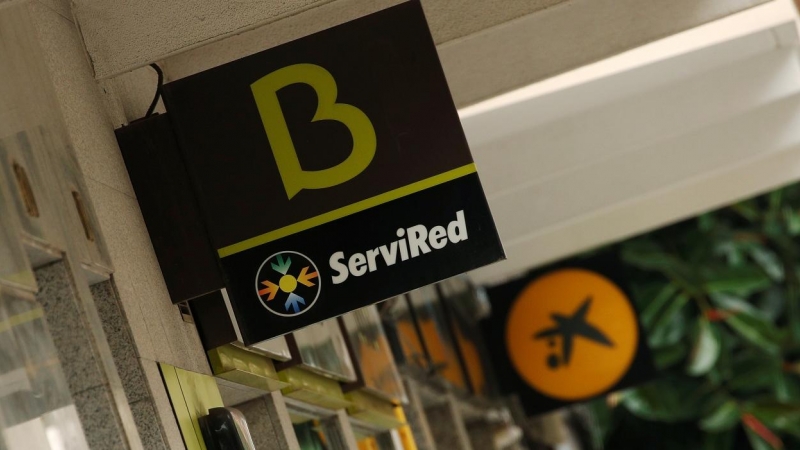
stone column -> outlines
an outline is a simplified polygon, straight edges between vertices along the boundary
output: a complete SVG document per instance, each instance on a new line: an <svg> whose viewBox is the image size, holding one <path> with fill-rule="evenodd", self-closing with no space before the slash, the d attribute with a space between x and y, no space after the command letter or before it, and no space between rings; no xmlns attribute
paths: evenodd
<svg viewBox="0 0 800 450"><path fill-rule="evenodd" d="M35 275L40 289L36 297L44 312L63 370L89 445L92 450L126 450L138 447L138 435L135 441L136 447L131 446L123 422L132 418L120 416L120 397L124 400L119 378L114 379L116 375L110 355L104 355L103 350L108 351L108 343L97 338L104 336L103 329L94 330L92 326L102 327L96 322L87 319L75 281L66 261L60 261L36 269ZM114 371L109 376L109 369Z"/></svg>
<svg viewBox="0 0 800 450"><path fill-rule="evenodd" d="M336 411L335 415L322 419L323 426L325 427L325 433L330 443L333 450L358 450L357 440L356 439L349 421L348 416L345 410L341 409Z"/></svg>
<svg viewBox="0 0 800 450"><path fill-rule="evenodd" d="M457 399L451 394L447 394L444 402L426 408L426 414L437 449L457 450L473 450L463 419L457 405Z"/></svg>
<svg viewBox="0 0 800 450"><path fill-rule="evenodd" d="M116 366L143 445L146 450L167 450L164 427L156 411L152 394L148 386L148 382L133 338L129 324L121 305L118 294L112 280L108 280L91 286L91 292L96 304L114 361Z"/></svg>
<svg viewBox="0 0 800 450"><path fill-rule="evenodd" d="M494 443L495 428L492 424L485 421L477 421L473 422L470 422L466 427L469 439L473 449L480 450L495 450L495 441Z"/></svg>
<svg viewBox="0 0 800 450"><path fill-rule="evenodd" d="M247 421L250 432L257 450L300 450L282 394L278 391L234 406L243 413Z"/></svg>
<svg viewBox="0 0 800 450"><path fill-rule="evenodd" d="M412 431L418 450L437 450L421 398L415 381L408 379L404 379L404 384L409 402L404 408L406 419Z"/></svg>

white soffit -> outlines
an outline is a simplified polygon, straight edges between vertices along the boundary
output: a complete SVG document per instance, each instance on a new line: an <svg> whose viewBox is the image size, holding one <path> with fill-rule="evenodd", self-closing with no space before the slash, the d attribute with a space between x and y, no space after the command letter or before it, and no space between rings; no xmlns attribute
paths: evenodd
<svg viewBox="0 0 800 450"><path fill-rule="evenodd" d="M535 266L672 223L800 179L800 70L795 7L790 0L777 0L460 110L462 121L509 259L470 274L477 283L493 284L515 276Z"/></svg>

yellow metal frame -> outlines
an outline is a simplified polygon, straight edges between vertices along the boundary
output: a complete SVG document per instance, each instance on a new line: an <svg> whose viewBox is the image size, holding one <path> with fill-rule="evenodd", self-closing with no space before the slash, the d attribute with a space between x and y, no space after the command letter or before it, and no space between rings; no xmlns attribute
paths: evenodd
<svg viewBox="0 0 800 450"><path fill-rule="evenodd" d="M336 381L311 372L306 371L297 367L293 367L279 372L280 379L288 385L281 390L284 395L291 398L328 409L335 410L346 408L351 405L342 392L340 384Z"/></svg>
<svg viewBox="0 0 800 450"><path fill-rule="evenodd" d="M344 397L352 403L347 409L348 414L353 417L387 430L402 426L405 423L397 419L395 412L395 405L391 402L361 390L357 390L349 393Z"/></svg>
<svg viewBox="0 0 800 450"><path fill-rule="evenodd" d="M188 371L163 363L159 363L160 370L187 450L207 450L198 421L199 417L207 415L210 408L224 406L214 377Z"/></svg>
<svg viewBox="0 0 800 450"><path fill-rule="evenodd" d="M235 383L270 392L279 390L288 386L288 383L281 381L272 360L265 356L233 345L229 344L207 351L214 375Z"/></svg>

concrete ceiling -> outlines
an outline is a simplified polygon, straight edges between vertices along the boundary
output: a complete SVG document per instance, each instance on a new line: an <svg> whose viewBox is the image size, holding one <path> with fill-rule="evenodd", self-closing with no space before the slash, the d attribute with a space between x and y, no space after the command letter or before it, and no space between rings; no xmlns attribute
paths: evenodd
<svg viewBox="0 0 800 450"><path fill-rule="evenodd" d="M758 7L462 110L462 122L509 260L477 270L471 276L477 283L494 284L551 261L672 223L800 179L800 49L798 45L797 13L790 1L779 1Z"/></svg>
<svg viewBox="0 0 800 450"><path fill-rule="evenodd" d="M422 0L457 106L468 105L663 37L768 1L763 0L539 0ZM224 2L216 0L73 0L73 10L97 77L106 78L129 71L155 61L167 61L168 77L175 78L265 49L396 4L401 0L307 0Z"/></svg>
<svg viewBox="0 0 800 450"><path fill-rule="evenodd" d="M166 2L158 0L141 0L134 2L123 0L79 0L74 2L74 10L86 40L87 47L100 77L126 70L215 40L320 8L319 15L311 14L300 18L301 26L310 32L341 23L402 2L404 0L302 0L223 2L211 0L185 0ZM562 0L423 0L435 41L439 44L460 38L566 1Z"/></svg>

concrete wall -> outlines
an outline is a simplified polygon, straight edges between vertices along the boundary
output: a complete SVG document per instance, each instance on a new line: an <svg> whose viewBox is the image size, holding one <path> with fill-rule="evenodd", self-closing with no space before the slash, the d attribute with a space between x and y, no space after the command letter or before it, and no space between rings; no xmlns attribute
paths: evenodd
<svg viewBox="0 0 800 450"><path fill-rule="evenodd" d="M148 424L141 417L157 415L161 429L139 434L157 438L161 435L170 449L183 449L183 444L155 361L160 361L200 373L211 373L194 326L183 322L177 308L171 304L113 132L121 124L142 115L152 96L156 80L150 69L143 69L101 84L96 81L82 38L66 3L38 2L27 2L36 28L36 39L42 50L52 86L53 100L73 147L78 165L90 193L87 201L94 206L115 272L110 281L116 291L135 346L135 361L149 391L144 398L127 398L131 402L123 426L134 426L131 410L138 424ZM123 389L118 376L113 391L124 401L133 391ZM116 364L121 372L129 369L117 361L111 361L112 352L105 352L103 363ZM137 435L131 448L140 448ZM87 285L84 297L91 298Z"/></svg>

